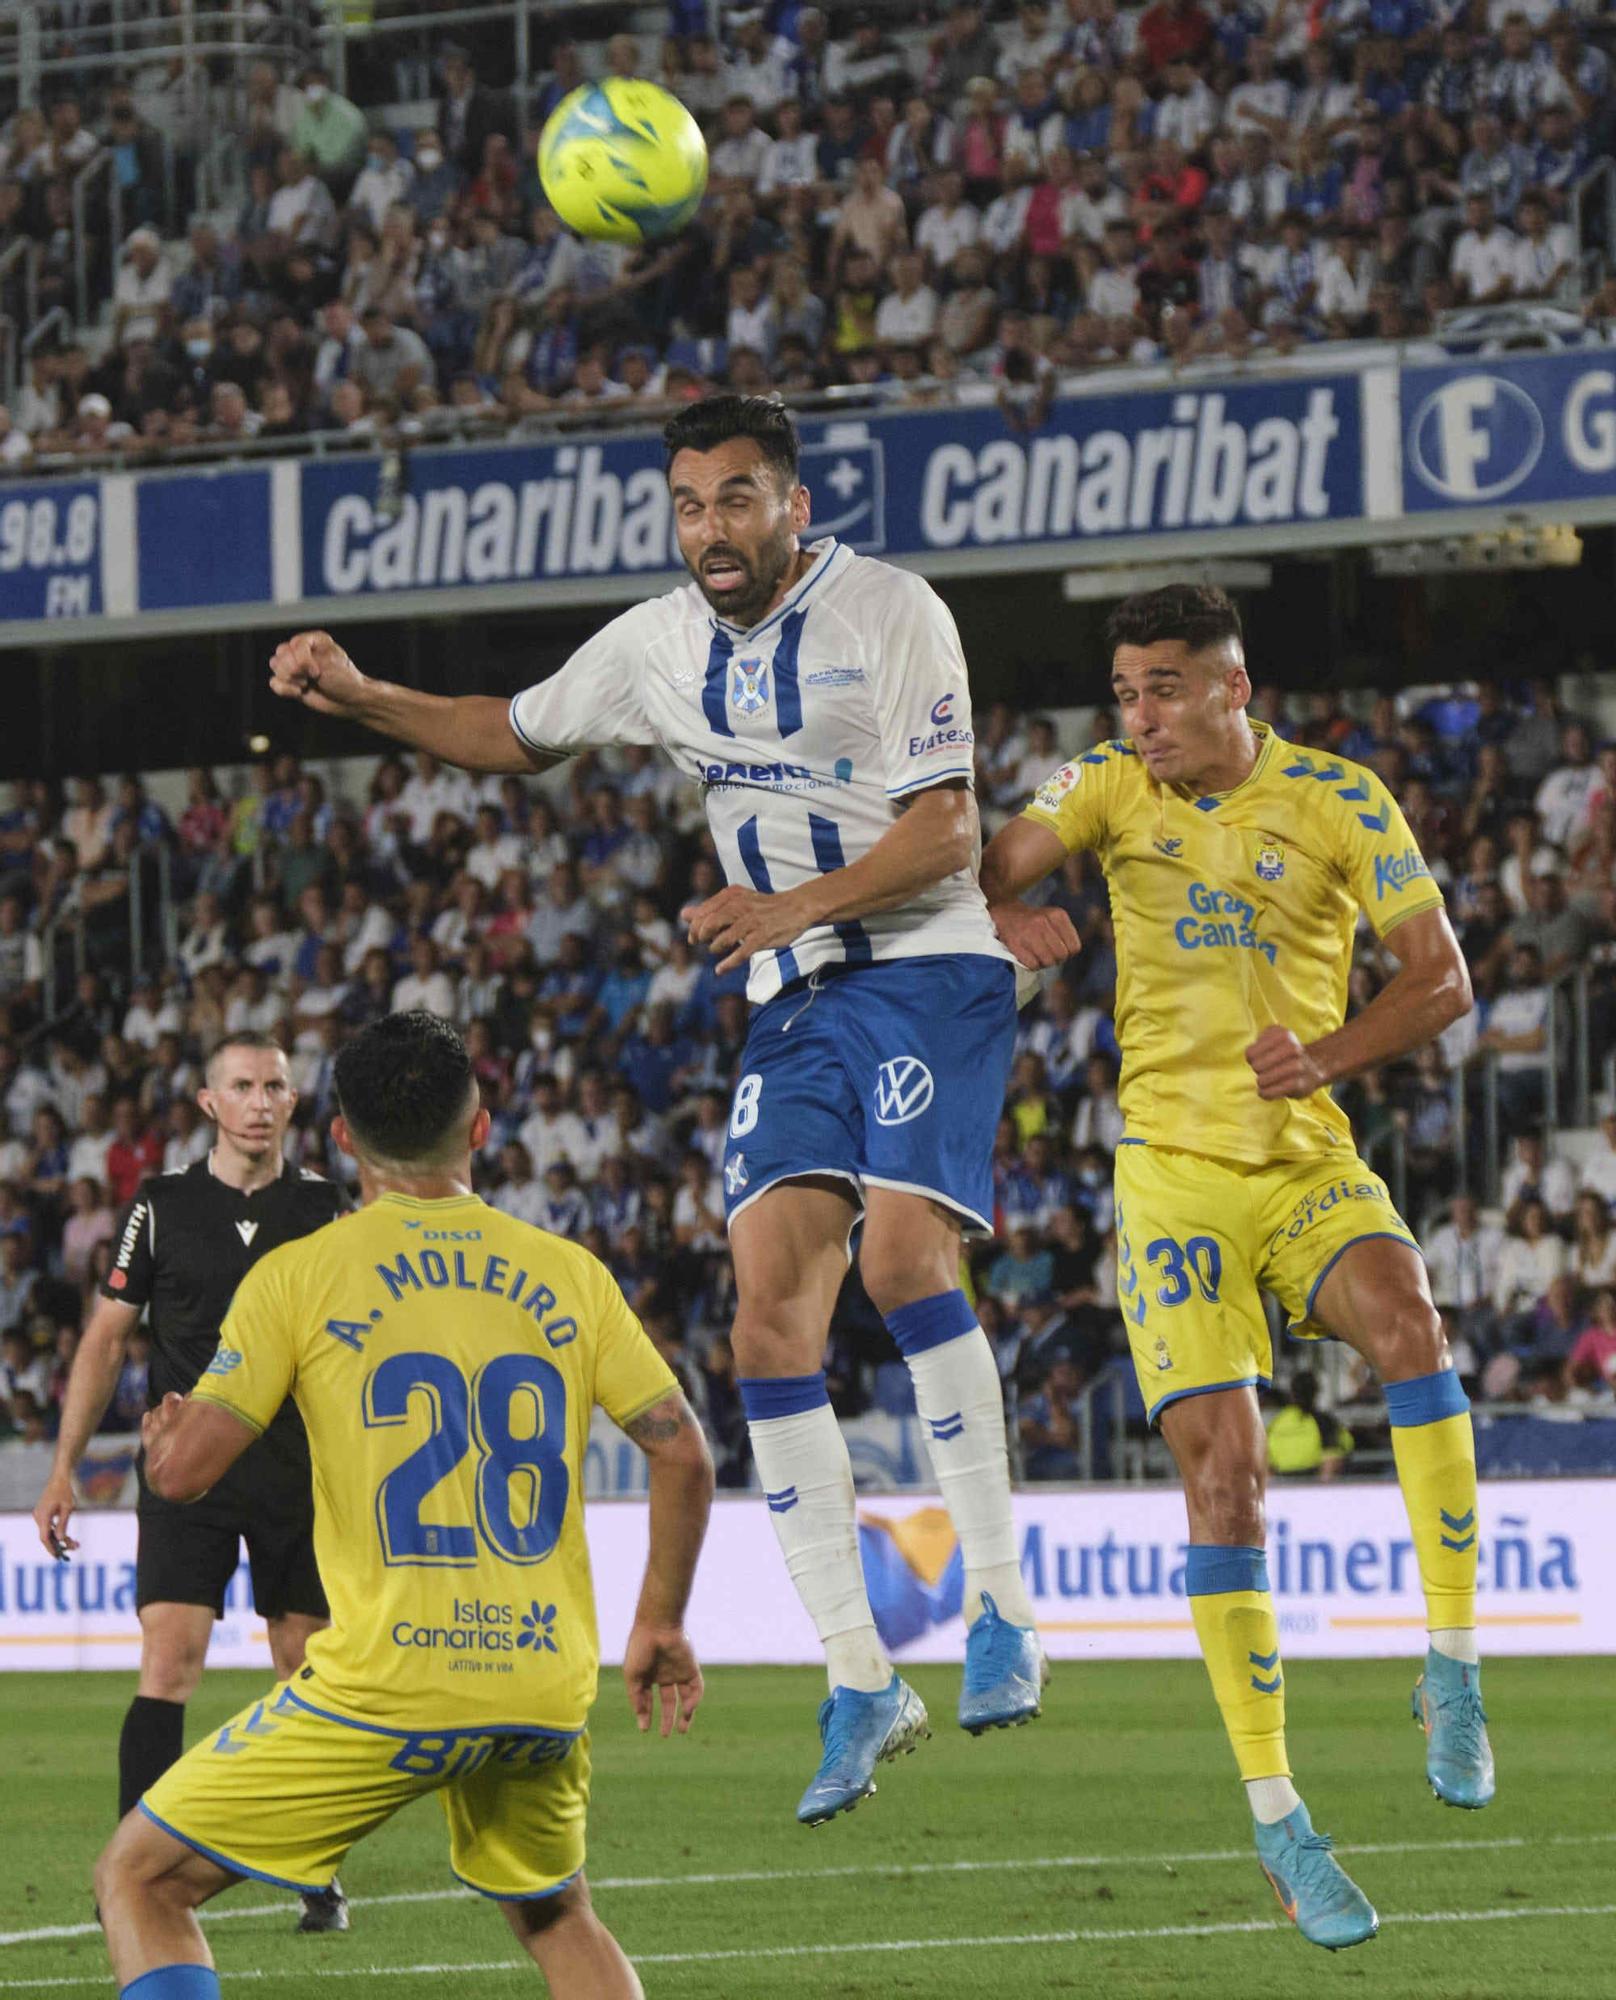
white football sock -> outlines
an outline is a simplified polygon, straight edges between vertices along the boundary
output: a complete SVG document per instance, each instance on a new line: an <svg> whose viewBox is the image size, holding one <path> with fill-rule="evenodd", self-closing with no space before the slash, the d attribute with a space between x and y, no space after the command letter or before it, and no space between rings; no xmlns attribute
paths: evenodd
<svg viewBox="0 0 1616 2000"><path fill-rule="evenodd" d="M1479 1664L1479 1657L1475 1630L1470 1628L1445 1628L1428 1632L1428 1640L1432 1649L1446 1657L1468 1664Z"/></svg>
<svg viewBox="0 0 1616 2000"><path fill-rule="evenodd" d="M978 1326L969 1331L906 1357L934 1471L963 1552L965 1565L963 1617L967 1627L981 1614L983 1592L991 1595L1000 1614L1011 1624L1031 1627L1037 1621L1021 1575L1017 1537L1012 1513L1002 1385L990 1344Z"/></svg>
<svg viewBox="0 0 1616 2000"><path fill-rule="evenodd" d="M889 1686L893 1670L877 1635L868 1599L858 1547L854 1485L848 1451L831 1407L826 1403L792 1415L751 1421L748 1426L758 1475L769 1501L772 1521L794 1586L825 1647L829 1684L875 1693Z"/></svg>
<svg viewBox="0 0 1616 2000"><path fill-rule="evenodd" d="M1253 1817L1261 1824L1272 1824L1288 1816L1302 1802L1289 1776L1244 1781Z"/></svg>

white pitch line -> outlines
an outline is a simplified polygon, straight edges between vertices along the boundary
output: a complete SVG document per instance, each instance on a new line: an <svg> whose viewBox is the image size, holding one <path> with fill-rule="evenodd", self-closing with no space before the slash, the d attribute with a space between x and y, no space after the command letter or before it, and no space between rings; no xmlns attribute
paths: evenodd
<svg viewBox="0 0 1616 2000"><path fill-rule="evenodd" d="M1148 1927L1100 1927L1030 1933L911 1938L635 1955L636 1966L687 1965L882 1954L933 1949L967 1949L1202 1938L1284 1931L1285 1922L1273 1918L1207 1924ZM1616 1903L1604 1905L1394 1913L1382 1920L1384 1924L1459 1924L1616 1916ZM345 1967L322 1964L317 1975L321 1980L454 1975L472 1973L531 1973L530 1960L509 1960ZM70 1989L106 1986L105 1975L0 1981L0 1990ZM230 1982L306 1977L308 1967L254 1968L229 1974Z"/></svg>
<svg viewBox="0 0 1616 2000"><path fill-rule="evenodd" d="M1056 1871L1143 1866L1161 1867L1248 1862L1256 1858L1250 1847L1151 1854L1102 1854L853 1865L807 1869L733 1871L670 1875L589 1878L592 1892L669 1889L863 1878L930 1877L1002 1872ZM1616 1843L1616 1830L1530 1839L1520 1836L1457 1840L1340 1845L1338 1853L1354 1857L1439 1852L1485 1852ZM456 1887L348 1898L351 1909L478 1899L471 1890ZM200 1921L208 1923L288 1913L298 1907L294 1899L287 1897L271 1902L227 1906L200 1911ZM83 1923L0 1933L0 1946L100 1935L99 1924Z"/></svg>

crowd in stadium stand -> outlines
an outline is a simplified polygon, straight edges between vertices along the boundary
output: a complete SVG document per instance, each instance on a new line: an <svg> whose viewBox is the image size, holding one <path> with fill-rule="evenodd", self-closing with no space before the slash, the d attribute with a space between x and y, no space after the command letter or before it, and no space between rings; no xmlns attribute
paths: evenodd
<svg viewBox="0 0 1616 2000"><path fill-rule="evenodd" d="M1027 423L1058 373L1261 354L1343 337L1413 338L1453 306L1556 302L1602 331L1616 314L1616 283L1584 286L1570 209L1578 178L1613 146L1612 19L1591 0L1154 0L1038 0L936 9L930 25L790 0L723 13L724 43L697 31L711 10L676 0L661 42L619 33L588 55L564 40L525 104L481 46L396 65L354 43L351 101L320 67L251 66L239 161L245 193L236 213L196 220L185 241L163 239L165 141L186 189L201 140L171 79L18 109L0 137L0 254L21 237L38 245L37 307L73 302L76 253L69 176L102 147L112 152L125 226L105 326L94 342L41 345L0 428L0 466L51 453L159 453L188 443L338 433L359 444L389 433L689 397L711 384L789 394L848 384L893 401L995 395ZM659 75L698 115L711 140L711 192L696 224L672 244L642 248L582 241L560 229L538 186L533 142L551 108L589 75ZM400 80L437 93L399 106Z"/></svg>
<svg viewBox="0 0 1616 2000"><path fill-rule="evenodd" d="M746 1441L726 1334L733 1297L720 1191L728 1104L747 1024L743 984L688 948L676 916L720 880L696 799L649 750L571 764L564 784L469 778L425 758L382 760L363 797L335 798L288 754L260 763L234 798L198 770L174 824L136 780L18 783L0 822L0 1426L26 1437L49 1436L80 1328L110 1261L118 1213L146 1175L196 1162L211 1137L193 1102L206 1050L225 1030L251 1026L283 1039L301 1096L291 1143L297 1160L340 1178L350 1167L328 1142L334 1052L353 1028L390 1010L422 1005L457 1021L467 1034L495 1126L477 1166L480 1187L499 1207L589 1245L607 1262L704 1415L730 1482L746 1479ZM1535 1131L1545 1100L1550 980L1565 966L1589 964L1595 1065L1616 1045L1616 756L1540 682L1518 691L1462 687L1410 709L1384 697L1356 718L1325 692L1288 703L1261 689L1254 710L1310 750L1366 760L1402 801L1473 969L1478 1011L1413 1060L1362 1078L1342 1093L1365 1149L1398 1123L1408 1147L1410 1202L1463 1377L1487 1397L1609 1408L1616 1386L1616 1106L1576 1172ZM1112 1013L1116 969L1105 888L1091 857L1074 857L1054 884L1085 946L1023 1017L1014 1074L996 1140L997 1236L971 1249L971 1285L999 1360L1029 1477L1075 1472L1078 1398L1105 1369L1128 1370L1114 1290L1110 1159L1121 1132ZM1479 1046L1493 1049L1513 1147L1497 1213L1460 1193L1452 1070ZM998 704L980 717L978 795L990 826L1022 804L1060 758L1088 748ZM862 1412L901 1376L877 1316L851 1278L836 1313L829 1367L838 1411ZM130 871L153 871L156 849L167 848L181 904L176 956L164 954L155 878L139 901L146 980L132 979ZM68 958L54 1018L45 1020L46 949L64 949L81 912L88 959L76 981ZM107 1422L134 1428L144 1399L144 1355L137 1340ZM1388 970L1366 929L1351 985L1360 1005Z"/></svg>

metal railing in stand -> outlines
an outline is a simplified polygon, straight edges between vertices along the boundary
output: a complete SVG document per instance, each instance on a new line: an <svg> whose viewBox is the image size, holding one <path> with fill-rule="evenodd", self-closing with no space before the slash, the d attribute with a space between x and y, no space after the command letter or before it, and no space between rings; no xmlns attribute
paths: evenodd
<svg viewBox="0 0 1616 2000"><path fill-rule="evenodd" d="M115 286L118 253L122 240L122 193L111 149L106 149L89 158L74 177L72 185L72 215L75 238L74 251L75 307L78 324L87 326L93 315L94 304L90 286L89 190L98 177L105 177L107 184L109 277L108 294Z"/></svg>
<svg viewBox="0 0 1616 2000"><path fill-rule="evenodd" d="M1552 1132L1565 1121L1581 1126L1591 1122L1590 971L1584 964L1567 968L1548 982L1549 1001L1545 1025L1545 1123ZM1562 1074L1565 1066L1564 1038L1568 1025L1572 1043L1568 1077ZM1569 990L1570 1023L1562 1016L1561 995ZM1564 1084L1570 1082L1570 1102L1565 1101Z"/></svg>
<svg viewBox="0 0 1616 2000"><path fill-rule="evenodd" d="M64 931L71 930L75 984L86 968L88 957L85 919L83 909L75 905L60 911L47 922L41 934L41 949L44 976L43 1009L45 1024L53 1023L61 1011L58 995L59 943Z"/></svg>
<svg viewBox="0 0 1616 2000"><path fill-rule="evenodd" d="M1402 1122L1395 1120L1364 1148L1364 1160L1386 1181L1398 1212L1406 1215L1408 1182L1407 1165L1407 1135ZM1381 1164L1383 1157L1388 1161L1384 1168Z"/></svg>
<svg viewBox="0 0 1616 2000"><path fill-rule="evenodd" d="M1480 1200L1490 1203L1496 1199L1500 1176L1499 1149L1499 1109L1496 1056L1491 1050L1476 1049L1453 1071L1454 1129L1458 1192L1477 1195ZM1471 1079L1479 1075L1482 1125L1481 1156L1479 1162L1472 1162L1472 1126ZM1473 1186L1473 1165L1480 1165L1479 1186Z"/></svg>
<svg viewBox="0 0 1616 2000"><path fill-rule="evenodd" d="M1616 258L1616 163L1606 156L1595 160L1571 189L1570 220L1575 241L1577 279L1583 297L1594 291ZM1592 218L1599 217L1601 242L1593 241Z"/></svg>

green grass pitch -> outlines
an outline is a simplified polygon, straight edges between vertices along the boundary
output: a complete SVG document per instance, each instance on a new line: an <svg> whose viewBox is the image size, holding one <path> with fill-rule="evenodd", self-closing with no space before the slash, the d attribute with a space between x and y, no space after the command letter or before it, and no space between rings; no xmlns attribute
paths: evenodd
<svg viewBox="0 0 1616 2000"><path fill-rule="evenodd" d="M795 1826L792 1807L815 1762L819 1674L796 1670L716 1670L692 1738L664 1744L635 1736L617 1676L607 1673L596 1715L590 1870L599 1910L640 1965L650 1999L981 2000L1081 1994L1095 2000L1259 2000L1304 1989L1392 2000L1572 2000L1611 1993L1616 1950L1616 1677L1608 1660L1492 1662L1485 1683L1501 1782L1497 1803L1482 1815L1439 1808L1423 1782L1423 1741L1407 1714L1414 1668L1396 1662L1299 1663L1289 1682L1291 1744L1304 1797L1383 1916L1378 1940L1334 1958L1305 1944L1283 1921L1250 1853L1247 1813L1199 1665L1060 1665L1038 1725L971 1741L951 1722L959 1677L947 1668L914 1671L936 1732L915 1756L881 1769L879 1797L816 1833ZM346 1938L292 1936L293 1903L251 1882L215 1903L208 1930L225 1988L273 1999L540 1990L495 1913L452 1883L437 1807L421 1802L356 1851L344 1871L355 1923ZM0 1994L112 1993L99 1935L90 1930L89 1870L113 1810L116 1730L133 1683L126 1675L12 1675L0 1680ZM189 1714L192 1741L262 1688L255 1674L213 1674Z"/></svg>

